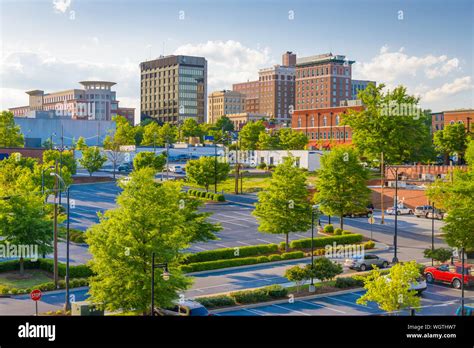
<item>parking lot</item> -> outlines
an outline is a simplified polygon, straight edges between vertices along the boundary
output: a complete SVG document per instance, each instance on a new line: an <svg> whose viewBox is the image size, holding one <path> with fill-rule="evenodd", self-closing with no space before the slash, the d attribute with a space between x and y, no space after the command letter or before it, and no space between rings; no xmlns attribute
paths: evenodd
<svg viewBox="0 0 474 348"><path fill-rule="evenodd" d="M354 291L333 295L325 295L309 299L295 299L293 303L286 302L275 304L260 305L255 307L237 309L225 311L219 311L213 314L221 316L303 316L326 315L387 315L374 303L370 303L366 306L360 305L355 302L365 291ZM444 285L430 284L427 289L421 296L421 309L415 315L447 315L451 316L455 314L456 310L460 305L460 298L461 292ZM474 301L474 292L472 289L465 292L465 303L470 303ZM410 315L407 309L396 314L401 315Z"/></svg>

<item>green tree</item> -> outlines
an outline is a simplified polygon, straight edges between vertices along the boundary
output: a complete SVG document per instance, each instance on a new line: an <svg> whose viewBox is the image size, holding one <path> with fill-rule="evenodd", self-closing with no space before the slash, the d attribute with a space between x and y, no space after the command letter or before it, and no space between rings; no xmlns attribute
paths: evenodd
<svg viewBox="0 0 474 348"><path fill-rule="evenodd" d="M169 123L164 123L160 130L158 140L158 144L159 142L160 146L164 146L167 144L172 144L176 142L178 136L178 132L177 127L174 126Z"/></svg>
<svg viewBox="0 0 474 348"><path fill-rule="evenodd" d="M225 132L234 131L234 125L230 119L226 116L222 116L217 120L215 124L215 128L222 130Z"/></svg>
<svg viewBox="0 0 474 348"><path fill-rule="evenodd" d="M154 122L150 122L145 126L143 128L144 132L143 137L141 144L141 145L146 146L162 146L163 144L157 142L162 140L159 139L160 133L160 128L161 128L158 123Z"/></svg>
<svg viewBox="0 0 474 348"><path fill-rule="evenodd" d="M368 291L357 300L357 304L366 305L369 301L377 303L380 309L389 312L393 312L402 310L406 308L416 308L420 306L420 299L415 290L410 290L411 284L416 282L421 273L415 261L405 263L398 263L391 267L388 275L383 275L378 268L373 269L368 276L364 280L364 287Z"/></svg>
<svg viewBox="0 0 474 348"><path fill-rule="evenodd" d="M116 142L122 145L137 145L135 138L137 129L131 125L125 117L121 116L116 116L112 119L116 122L116 129L113 136Z"/></svg>
<svg viewBox="0 0 474 348"><path fill-rule="evenodd" d="M302 267L298 265L285 269L284 277L287 279L291 282L295 282L295 284L297 288L297 292L299 292L301 285L307 280L311 278L310 268L304 266Z"/></svg>
<svg viewBox="0 0 474 348"><path fill-rule="evenodd" d="M474 139L470 139L465 154L465 159L470 168L471 172L474 168Z"/></svg>
<svg viewBox="0 0 474 348"><path fill-rule="evenodd" d="M340 145L335 147L328 153L322 156L321 161L322 165L318 175L316 186L317 190L314 197L314 201L320 204L320 210L327 215L340 215L340 228L343 228L343 218L346 214L360 211L365 209L369 201L370 190L367 187L367 181L369 177L368 171L360 164L356 150L349 146Z"/></svg>
<svg viewBox="0 0 474 348"><path fill-rule="evenodd" d="M95 172L101 168L107 160L106 156L102 155L101 150L97 147L89 147L83 148L82 152L82 156L79 160L80 165L86 169L89 173L91 177L93 172Z"/></svg>
<svg viewBox="0 0 474 348"><path fill-rule="evenodd" d="M260 150L276 150L281 148L280 141L279 136L278 138L278 133L274 132L268 132L262 131L259 135L258 139L257 148Z"/></svg>
<svg viewBox="0 0 474 348"><path fill-rule="evenodd" d="M47 253L52 252L52 223L50 218L48 217L49 209L45 209L42 195L40 193L39 188L35 184L32 171L27 167L10 163L0 166L0 237L2 237L0 244L17 246L20 253L20 273L23 274L24 270L24 257L34 258L36 255L24 255L25 250L24 246L37 247L38 254ZM29 252L35 253L34 249Z"/></svg>
<svg viewBox="0 0 474 348"><path fill-rule="evenodd" d="M15 125L14 116L12 112L6 111L2 111L0 114L0 147L24 147L24 137L20 130L20 126Z"/></svg>
<svg viewBox="0 0 474 348"><path fill-rule="evenodd" d="M166 163L166 156L163 154L158 155L152 152L139 152L135 157L133 161L134 170L138 170L144 168L152 168L156 172L162 171Z"/></svg>
<svg viewBox="0 0 474 348"><path fill-rule="evenodd" d="M437 248L432 250L431 248L429 249L425 249L424 252L424 257L427 258L431 258L442 263L448 261L451 257L453 255L452 250L445 248Z"/></svg>
<svg viewBox="0 0 474 348"><path fill-rule="evenodd" d="M191 160L187 162L186 169L186 175L189 181L198 185L206 187L205 188L207 192L209 190L209 186L223 181L227 179L229 173L230 167L228 163L221 162L212 157L203 156L196 160Z"/></svg>
<svg viewBox="0 0 474 348"><path fill-rule="evenodd" d="M332 261L325 257L321 257L314 260L313 264L313 268L311 270L311 265L307 265L310 269L310 274L316 279L318 279L323 282L325 281L334 279L339 274L343 273L343 269L341 265Z"/></svg>
<svg viewBox="0 0 474 348"><path fill-rule="evenodd" d="M202 137L203 133L202 135L201 129L199 125L195 119L191 118L186 118L188 119L185 119L181 127L181 132L183 137L187 138L192 137Z"/></svg>
<svg viewBox="0 0 474 348"><path fill-rule="evenodd" d="M201 221L210 215L197 212L197 202L188 198L178 183L172 182L158 183L154 181L154 171L149 168L132 172L130 181L123 188L123 192L117 197L117 208L99 215L100 222L85 232L92 258L90 265L95 274L90 280L91 301L100 304L108 310L136 310L146 313L149 308L151 289L151 256L155 252L155 263L168 263L170 276L168 281L159 276L160 271L156 270L154 299L157 307L171 306L173 300L177 299L178 293L186 289L192 283L178 268L182 258L181 251L200 238L195 231L211 226L213 231L218 227L207 222L205 226Z"/></svg>
<svg viewBox="0 0 474 348"><path fill-rule="evenodd" d="M461 161L468 144L468 136L466 132L463 124L456 123L454 124L450 124L445 126L445 128L434 133L433 140L435 150L444 156L444 160L445 164L449 164L449 156L456 154L458 155Z"/></svg>
<svg viewBox="0 0 474 348"><path fill-rule="evenodd" d="M61 171L65 166L71 174L76 174L77 170L77 165L73 150L65 150L61 152L57 150L47 150L43 152L43 163L44 163L50 166L54 165L56 160L58 162L58 166L62 166Z"/></svg>
<svg viewBox="0 0 474 348"><path fill-rule="evenodd" d="M258 202L255 209L252 214L256 217L259 223L258 230L263 233L282 234L286 234L286 250L288 250L289 242L289 233L303 231L307 231L311 224L311 206L308 200L308 192L306 186L306 173L294 166L295 160L291 155L284 159L284 163L277 165L272 175L268 189L258 193Z"/></svg>
<svg viewBox="0 0 474 348"><path fill-rule="evenodd" d="M372 161L380 158L380 153L384 152L384 161L393 164L426 160L426 147L431 145L431 139L430 128L426 120L427 115L417 107L419 99L406 93L406 87L400 86L391 91L383 92L385 85L381 84L376 87L372 83L365 90L358 93L364 105L363 111L350 110L342 123L350 126L352 130L352 142L358 148L362 155Z"/></svg>
<svg viewBox="0 0 474 348"><path fill-rule="evenodd" d="M78 140L75 145L75 149L81 151L87 148L87 145L85 140L84 137L80 136Z"/></svg>
<svg viewBox="0 0 474 348"><path fill-rule="evenodd" d="M240 144L241 150L257 150L259 138L261 132L265 131L265 126L263 121L252 121L243 126L239 133Z"/></svg>
<svg viewBox="0 0 474 348"><path fill-rule="evenodd" d="M306 147L308 143L308 139L306 135L302 132L294 131L290 128L283 128L278 131L279 142L281 149L286 150L302 150Z"/></svg>

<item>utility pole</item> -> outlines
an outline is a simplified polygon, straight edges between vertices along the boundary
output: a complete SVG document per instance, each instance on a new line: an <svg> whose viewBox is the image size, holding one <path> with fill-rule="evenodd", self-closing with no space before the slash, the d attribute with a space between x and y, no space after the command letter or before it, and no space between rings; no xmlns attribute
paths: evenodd
<svg viewBox="0 0 474 348"><path fill-rule="evenodd" d="M432 230L431 243L432 243L431 250L433 254L434 249L434 224L435 206L433 201L432 203L432 220L431 218L432 226ZM431 260L432 266L434 266L434 262L433 255L432 256Z"/></svg>
<svg viewBox="0 0 474 348"><path fill-rule="evenodd" d="M384 167L384 154L382 150L381 155L381 164L380 168L381 172L381 213L381 224L384 224L384 175L385 177L384 172L385 168Z"/></svg>
<svg viewBox="0 0 474 348"><path fill-rule="evenodd" d="M398 262L397 253L397 242L398 224L397 226L398 218L398 167L396 167L395 170L395 177L396 175L395 182L395 223L394 244L394 256L392 261L393 263L397 263Z"/></svg>
<svg viewBox="0 0 474 348"><path fill-rule="evenodd" d="M58 216L58 207L57 200L58 194L57 196L58 188L58 164L56 159L55 164L55 170L54 195L54 213L53 236L54 258L54 280L55 288L59 287L58 286L58 222L57 224Z"/></svg>

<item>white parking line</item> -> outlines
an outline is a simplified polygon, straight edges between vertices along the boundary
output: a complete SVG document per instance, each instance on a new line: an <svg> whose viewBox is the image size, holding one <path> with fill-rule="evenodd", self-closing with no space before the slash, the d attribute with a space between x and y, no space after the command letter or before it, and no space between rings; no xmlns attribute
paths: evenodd
<svg viewBox="0 0 474 348"><path fill-rule="evenodd" d="M260 241L268 244L272 244L274 243L261 239L257 239L255 240Z"/></svg>
<svg viewBox="0 0 474 348"><path fill-rule="evenodd" d="M207 249L197 246L192 246L192 248L195 248L199 250L206 251Z"/></svg>
<svg viewBox="0 0 474 348"><path fill-rule="evenodd" d="M283 309L287 311L292 312L299 313L306 316L309 316L310 314L302 312L297 310L291 309L281 306L274 304L272 306Z"/></svg>
<svg viewBox="0 0 474 348"><path fill-rule="evenodd" d="M244 311L247 311L251 313L256 314L259 316L267 316L271 314L266 313L265 312L252 309L243 308Z"/></svg>
<svg viewBox="0 0 474 348"><path fill-rule="evenodd" d="M370 309L369 307L362 305L358 304L354 302L347 301L327 296L329 297L324 297L326 298L341 302L348 304L352 306L356 305L357 306Z"/></svg>
<svg viewBox="0 0 474 348"><path fill-rule="evenodd" d="M222 244L220 244L216 243L215 245L225 248L229 248L228 247Z"/></svg>
<svg viewBox="0 0 474 348"><path fill-rule="evenodd" d="M274 279L278 279L282 277L277 276L275 277L273 277L261 279L257 279L245 280L239 281L239 284L247 282L264 281L266 281L270 282ZM190 289L191 291L196 290L204 290L214 288L221 287L229 285L233 285L236 283L224 283L222 284L221 284L210 286L193 289Z"/></svg>
<svg viewBox="0 0 474 348"><path fill-rule="evenodd" d="M231 224L243 227L249 228L249 226L245 225L232 222L223 220L225 221L223 221L215 218L210 218L210 217L207 219L218 221L216 222Z"/></svg>
<svg viewBox="0 0 474 348"><path fill-rule="evenodd" d="M344 314L348 313L347 312L339 310L334 309L318 303L314 303L306 301L297 301L300 302L305 303L311 305L324 308L332 311Z"/></svg>
<svg viewBox="0 0 474 348"><path fill-rule="evenodd" d="M250 246L251 244L239 241L237 241L235 242L243 245Z"/></svg>

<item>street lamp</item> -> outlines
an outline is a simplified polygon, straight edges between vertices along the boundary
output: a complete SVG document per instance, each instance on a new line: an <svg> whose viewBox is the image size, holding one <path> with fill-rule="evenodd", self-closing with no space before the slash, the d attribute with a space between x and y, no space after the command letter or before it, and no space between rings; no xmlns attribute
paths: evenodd
<svg viewBox="0 0 474 348"><path fill-rule="evenodd" d="M315 212L318 212L318 207L317 205L313 205L311 211L311 282L309 287L309 291L311 292L315 292L314 279L313 268L314 270L314 230Z"/></svg>
<svg viewBox="0 0 474 348"><path fill-rule="evenodd" d="M394 247L394 256L392 260L393 263L398 263L397 251L398 223L398 171L398 167L394 167L394 168L387 166L385 166L393 172L391 173L395 172L395 194L394 199L395 205L394 203L395 214L394 235L394 241L393 243Z"/></svg>
<svg viewBox="0 0 474 348"><path fill-rule="evenodd" d="M434 251L434 222L435 206L433 201L432 203L432 231L431 242L432 246L431 247L432 254L431 261L433 267L434 265L433 253Z"/></svg>
<svg viewBox="0 0 474 348"><path fill-rule="evenodd" d="M67 185L61 176L55 172L51 172L50 175L55 176L59 179L66 189L67 207L67 222L66 245L66 275L65 280L66 286L64 311L69 311L71 307L70 305L69 292L69 270L70 248L70 189L71 185Z"/></svg>
<svg viewBox="0 0 474 348"><path fill-rule="evenodd" d="M151 316L154 316L155 312L154 311L154 272L155 268L162 268L163 270L162 276L163 280L168 281L170 277L170 274L168 268L168 263L159 263L155 264L155 254L153 251L152 255L151 274Z"/></svg>

